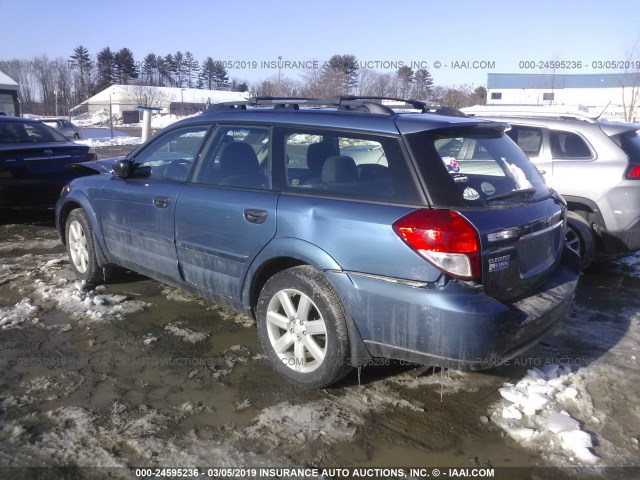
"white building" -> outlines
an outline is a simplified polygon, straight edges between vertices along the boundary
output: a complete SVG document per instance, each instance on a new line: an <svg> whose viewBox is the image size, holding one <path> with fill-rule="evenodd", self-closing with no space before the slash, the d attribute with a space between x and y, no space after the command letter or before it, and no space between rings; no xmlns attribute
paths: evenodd
<svg viewBox="0 0 640 480"><path fill-rule="evenodd" d="M580 111L589 116L598 116L604 111L602 117L614 120L624 120L623 94L627 107L631 102L632 95L635 91L636 119L640 120L640 73L620 74L495 74L489 73L487 84L487 105L505 105L549 106L571 111Z"/></svg>
<svg viewBox="0 0 640 480"><path fill-rule="evenodd" d="M18 93L19 86L17 82L1 71L0 72L0 111L10 115L14 115L19 114Z"/></svg>
<svg viewBox="0 0 640 480"><path fill-rule="evenodd" d="M190 88L164 87L133 85L112 85L76 106L71 110L77 114L86 112L93 113L105 109L112 109L113 114L119 114L124 111L135 110L138 105L144 105L162 108L161 113L170 113L170 108L183 107L186 113L191 113L187 110L201 110L210 104L233 101L241 101L249 98L249 92L236 92Z"/></svg>

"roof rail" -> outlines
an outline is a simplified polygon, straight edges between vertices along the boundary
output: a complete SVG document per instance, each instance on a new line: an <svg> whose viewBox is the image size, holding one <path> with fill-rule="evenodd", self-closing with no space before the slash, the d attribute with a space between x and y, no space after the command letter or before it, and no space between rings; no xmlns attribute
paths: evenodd
<svg viewBox="0 0 640 480"><path fill-rule="evenodd" d="M211 105L207 111L234 110L245 110L249 107L271 106L275 109L285 108L299 111L300 106L335 107L341 111L360 112L389 115L396 113L396 109L411 109L418 110L422 113L431 113L443 115L465 117L464 113L459 110L448 107L443 107L436 105L432 105L417 100L392 97L372 96L358 96L349 95L323 99L300 97L277 97L269 96L253 97L247 100L226 102Z"/></svg>
<svg viewBox="0 0 640 480"><path fill-rule="evenodd" d="M577 120L595 124L599 118L589 116L583 113L559 110L551 110L540 108L533 108L525 106L519 108L516 106L485 106L479 107L468 107L464 109L464 113L468 116L481 117L485 116L520 117L526 117L545 118L563 120Z"/></svg>

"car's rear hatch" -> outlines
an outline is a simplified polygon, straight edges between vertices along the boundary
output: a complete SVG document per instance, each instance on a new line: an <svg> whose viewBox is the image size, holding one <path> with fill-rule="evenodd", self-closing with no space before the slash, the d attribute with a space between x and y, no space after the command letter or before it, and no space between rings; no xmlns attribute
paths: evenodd
<svg viewBox="0 0 640 480"><path fill-rule="evenodd" d="M450 211L463 218L476 231L479 244L475 253L469 254L479 257L479 264L471 274L457 276L481 283L488 295L509 303L523 297L543 284L555 270L562 256L566 221L566 206L563 200L546 186L541 176L523 153L503 132L505 126L476 122L469 122L429 131L415 132L406 136L433 208Z"/></svg>

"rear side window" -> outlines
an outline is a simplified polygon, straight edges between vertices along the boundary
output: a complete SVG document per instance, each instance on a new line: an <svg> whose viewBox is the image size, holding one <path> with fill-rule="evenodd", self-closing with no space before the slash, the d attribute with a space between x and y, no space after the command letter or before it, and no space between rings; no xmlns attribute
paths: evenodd
<svg viewBox="0 0 640 480"><path fill-rule="evenodd" d="M284 149L285 166L284 171L285 190L298 193L312 193L322 195L399 203L420 203L416 187L397 138L324 131L300 130L287 130L281 132Z"/></svg>
<svg viewBox="0 0 640 480"><path fill-rule="evenodd" d="M430 197L436 206L444 208L459 207L489 207L508 203L528 201L549 195L549 191L538 171L518 147L500 130L467 126L411 134L407 136L412 151L427 185Z"/></svg>
<svg viewBox="0 0 640 480"><path fill-rule="evenodd" d="M512 129L507 132L507 134L523 151L530 158L535 158L539 157L542 141L542 130L538 128L528 127L513 126Z"/></svg>
<svg viewBox="0 0 640 480"><path fill-rule="evenodd" d="M583 159L593 157L590 149L583 139L578 135L574 133L568 132L549 130L549 140L553 159L554 158L565 158L570 159L579 158Z"/></svg>

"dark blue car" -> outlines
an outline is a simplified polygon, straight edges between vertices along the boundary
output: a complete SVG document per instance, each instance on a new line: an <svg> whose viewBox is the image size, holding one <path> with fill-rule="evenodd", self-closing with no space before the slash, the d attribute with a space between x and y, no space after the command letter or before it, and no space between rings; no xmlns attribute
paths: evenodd
<svg viewBox="0 0 640 480"><path fill-rule="evenodd" d="M88 146L76 144L48 126L37 120L8 116L0 116L0 210L18 207L47 208L53 207L59 197L62 187L71 179L79 175L70 166L79 162L84 162L95 159L95 155Z"/></svg>
<svg viewBox="0 0 640 480"><path fill-rule="evenodd" d="M262 99L216 106L202 115L171 125L124 158L101 165L104 173L76 179L67 186L57 205L57 225L77 276L91 283L102 282L112 265L120 265L254 316L263 348L277 370L291 381L306 387L323 387L342 378L351 369L380 356L460 369L492 367L528 349L558 323L569 306L577 284L580 257L564 245L567 209L564 200L547 186L522 151L504 134L507 125L432 112L423 103L411 102L417 113L401 113L379 102L349 97L328 100Z"/></svg>

